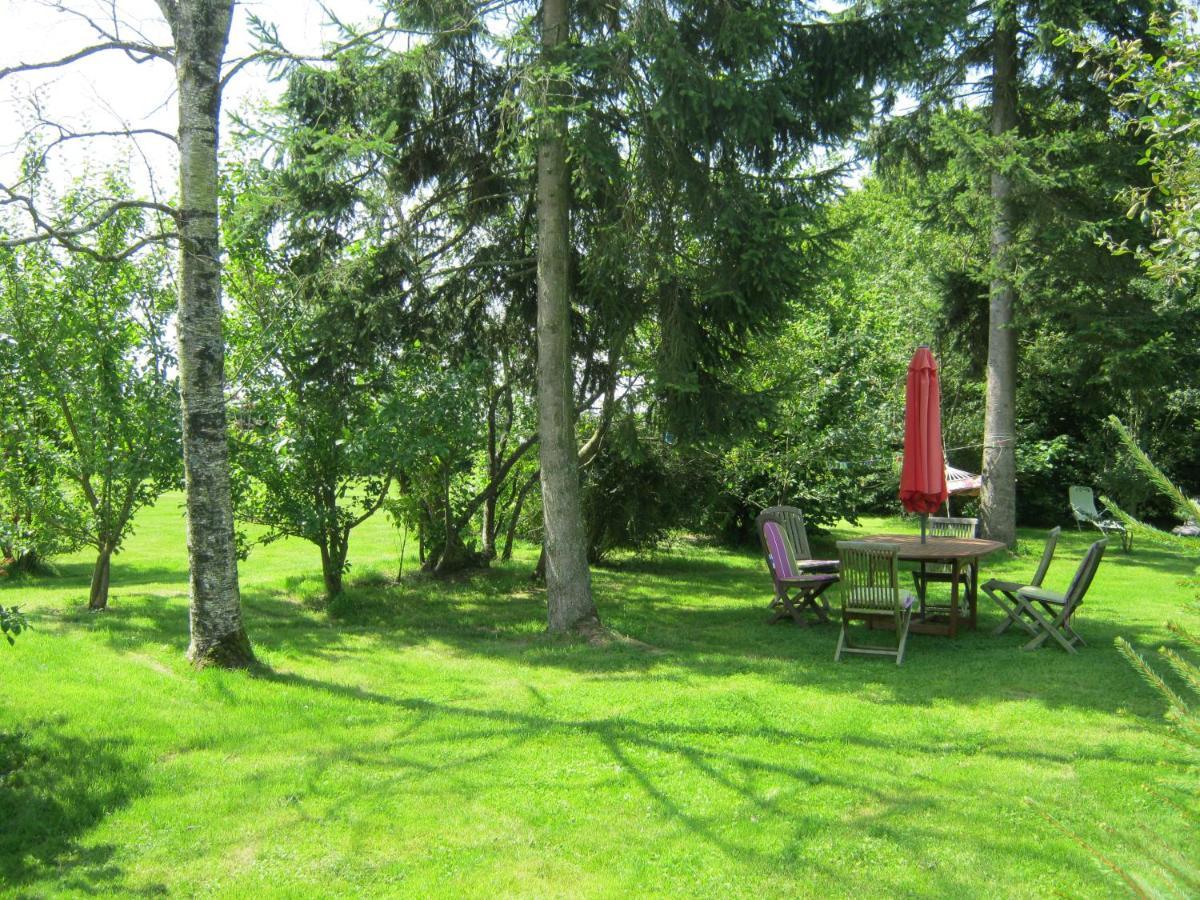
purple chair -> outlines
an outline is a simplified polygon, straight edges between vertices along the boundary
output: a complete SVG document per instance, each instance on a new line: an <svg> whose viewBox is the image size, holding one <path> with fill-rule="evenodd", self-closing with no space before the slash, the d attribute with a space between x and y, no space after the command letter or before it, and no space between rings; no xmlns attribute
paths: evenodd
<svg viewBox="0 0 1200 900"><path fill-rule="evenodd" d="M828 623L830 608L821 594L839 579L832 573L802 573L796 563L794 550L782 525L763 513L756 522L766 562L774 583L774 596L769 606L775 613L770 622L776 622L789 617L802 627L810 624L807 615L814 614L819 622Z"/></svg>

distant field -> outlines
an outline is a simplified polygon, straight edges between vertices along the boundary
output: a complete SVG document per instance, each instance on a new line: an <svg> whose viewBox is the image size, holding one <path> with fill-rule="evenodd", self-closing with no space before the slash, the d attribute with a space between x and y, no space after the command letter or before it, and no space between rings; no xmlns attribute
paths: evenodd
<svg viewBox="0 0 1200 900"><path fill-rule="evenodd" d="M1166 619L1193 623L1194 562L1154 549L1111 553L1102 566L1077 626L1091 645L1073 658L1055 648L1023 654L1019 635L989 636L1000 614L983 605L981 629L954 639L913 635L904 667L868 657L833 662L836 628L764 624L770 587L760 558L686 544L593 573L605 624L634 640L598 647L543 636L544 598L527 577L537 551L524 546L513 563L444 584L413 576L391 588L401 541L382 516L354 534L349 593L333 610L323 608L316 549L290 540L255 550L241 568L247 621L264 673L193 672L188 668L185 551L179 496L144 513L125 552L114 560L111 611L96 615L83 610L91 561L87 554L60 560L60 578L0 583L0 604L26 607L35 627L12 648L0 646L0 886L11 895L454 896L800 895L1103 896L1129 893L1118 869L1150 891L1197 892L1196 771L1162 727L1160 703L1112 649L1119 634L1148 649L1167 642ZM1062 588L1093 535L1067 531L1047 583ZM1029 575L1042 535L1024 531L1021 558L985 564L985 574ZM899 521L866 520L868 532L908 529ZM405 573L416 573L415 541L409 541Z"/></svg>

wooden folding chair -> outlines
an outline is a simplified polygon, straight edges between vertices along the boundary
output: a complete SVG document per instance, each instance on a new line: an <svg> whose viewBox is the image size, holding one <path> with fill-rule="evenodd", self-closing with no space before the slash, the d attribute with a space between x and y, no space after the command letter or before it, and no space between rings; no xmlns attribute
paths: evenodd
<svg viewBox="0 0 1200 900"><path fill-rule="evenodd" d="M993 630L992 635L1000 635L1015 623L1019 625L1032 635L1038 634L1037 628L1022 612L1023 607L1016 597L1017 592L1025 587L1041 587L1045 576L1052 561L1057 542L1061 533L1061 527L1055 527L1048 534L1039 564L1033 577L1027 584L997 579L992 579L981 585L981 589L997 604L1006 615L1005 620Z"/></svg>
<svg viewBox="0 0 1200 900"><path fill-rule="evenodd" d="M1095 575L1108 542L1107 538L1096 542L1090 547L1074 576L1066 592L1061 594L1038 587L1024 587L1018 590L1015 596L1021 607L1020 614L1029 618L1034 625L1036 636L1025 645L1023 649L1030 650L1039 648L1051 637L1068 652L1076 653L1075 644L1086 646L1082 637L1074 630L1072 619L1083 600Z"/></svg>
<svg viewBox="0 0 1200 900"><path fill-rule="evenodd" d="M806 614L813 613L819 622L828 622L830 610L826 601L821 597L822 593L838 580L837 574L802 573L796 569L793 550L783 528L778 522L760 517L759 533L766 562L774 583L774 596L770 605L775 614L770 622L776 622L788 617L803 627L809 624Z"/></svg>
<svg viewBox="0 0 1200 900"><path fill-rule="evenodd" d="M929 517L927 524L929 537L949 537L972 538L978 537L979 519L975 518L947 517ZM934 582L951 583L954 577L952 567L941 563L922 563L919 569L913 571L912 576L922 612L925 613L927 584ZM964 575L969 581L973 576L969 566Z"/></svg>
<svg viewBox="0 0 1200 900"><path fill-rule="evenodd" d="M764 521L775 521L781 526L790 545L797 570L800 574L821 573L836 573L838 566L838 560L813 559L808 541L803 513L799 508L781 505L765 508L756 519L756 529L760 530Z"/></svg>
<svg viewBox="0 0 1200 900"><path fill-rule="evenodd" d="M899 587L898 572L898 549L897 545L850 541L837 543L840 561L840 588L842 625L834 660L839 660L843 652L895 657L897 665L902 665L915 596ZM849 626L854 619L871 622L891 620L897 639L896 647L852 643Z"/></svg>

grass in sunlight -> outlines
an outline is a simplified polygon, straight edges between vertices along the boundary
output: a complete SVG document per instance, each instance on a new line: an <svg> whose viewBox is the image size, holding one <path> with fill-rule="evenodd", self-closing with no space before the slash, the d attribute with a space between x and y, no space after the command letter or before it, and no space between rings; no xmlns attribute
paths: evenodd
<svg viewBox="0 0 1200 900"><path fill-rule="evenodd" d="M330 608L322 602L316 549L289 540L257 549L241 567L247 624L264 669L256 673L193 672L182 658L187 642L185 548L178 495L145 512L127 549L113 561L111 611L86 613L87 555L60 560L58 577L0 583L0 605L21 604L35 628L0 651L0 889L17 895L168 894L235 896L438 895L613 896L641 894L728 896L798 895L1089 896L1127 893L1126 876L1150 891L1177 890L1197 873L1195 768L1162 726L1160 702L1112 648L1118 634L1145 648L1171 643L1165 620L1191 621L1193 562L1147 547L1105 558L1077 626L1090 645L1073 658L1053 647L1026 654L1020 635L989 636L999 611L981 606L981 627L952 639L914 634L903 666L861 656L833 662L836 628L765 624L769 584L761 558L682 542L647 559L626 558L593 574L604 623L627 638L601 646L544 636L544 595L529 579L536 549L525 547L510 565L443 583L408 574L394 585L400 541L381 517L354 534L349 593ZM1016 558L986 560L983 576L1026 577L1034 569L1042 534L1029 531ZM1094 534L1065 533L1046 584L1062 589ZM873 519L857 531L909 530L907 522Z"/></svg>

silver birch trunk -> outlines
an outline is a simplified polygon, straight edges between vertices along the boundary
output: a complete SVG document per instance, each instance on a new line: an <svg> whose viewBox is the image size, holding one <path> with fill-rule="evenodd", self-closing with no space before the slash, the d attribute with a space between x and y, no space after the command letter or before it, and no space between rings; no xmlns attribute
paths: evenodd
<svg viewBox="0 0 1200 900"><path fill-rule="evenodd" d="M174 34L179 113L180 183L179 214L180 249L178 339L190 581L190 644L187 657L197 666L244 667L255 661L242 621L230 481L224 388L224 344L222 322L218 219L218 142L221 95L221 67L232 17L233 0L157 0Z"/></svg>
<svg viewBox="0 0 1200 900"><path fill-rule="evenodd" d="M565 111L548 111L566 102L567 90L559 79L551 79L541 100L544 117L537 158L537 204L538 238L537 263L538 298L537 329L538 356L537 377L541 475L545 532L546 574L549 631L560 632L592 628L600 624L592 596L581 507L572 384L569 304L570 206L565 144L567 122ZM543 59L554 59L557 49L568 41L568 0L543 0Z"/></svg>
<svg viewBox="0 0 1200 900"><path fill-rule="evenodd" d="M992 280L990 286L989 329L981 500L982 527L986 537L1014 546L1016 535L1015 407L1017 350L1014 317L1016 291L1013 282L1013 228L1014 216L1011 177L996 169L991 175L990 187L995 217L991 237ZM998 0L995 6L995 27L993 41L993 66L991 134L998 138L1015 129L1017 122L1017 82L1018 72L1015 5L1010 0Z"/></svg>

